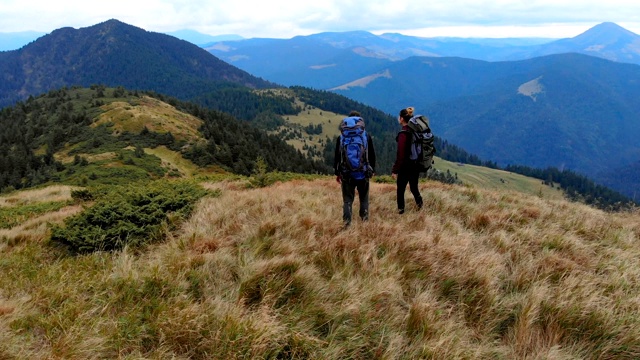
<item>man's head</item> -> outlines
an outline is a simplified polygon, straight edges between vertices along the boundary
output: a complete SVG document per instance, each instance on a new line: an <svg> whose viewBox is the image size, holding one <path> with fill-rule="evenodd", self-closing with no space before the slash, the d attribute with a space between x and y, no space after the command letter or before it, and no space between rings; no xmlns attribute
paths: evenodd
<svg viewBox="0 0 640 360"><path fill-rule="evenodd" d="M361 116L359 112L354 110L350 112L348 116L350 117L355 116L359 117Z"/></svg>

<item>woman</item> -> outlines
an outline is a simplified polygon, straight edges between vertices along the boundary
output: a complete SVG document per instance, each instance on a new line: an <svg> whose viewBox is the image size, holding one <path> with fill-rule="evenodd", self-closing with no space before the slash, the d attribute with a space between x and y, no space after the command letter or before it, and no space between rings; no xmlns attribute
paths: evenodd
<svg viewBox="0 0 640 360"><path fill-rule="evenodd" d="M411 192L419 209L422 208L423 202L418 186L420 172L412 160L410 160L412 136L408 123L413 114L413 108L402 109L399 114L398 121L402 128L396 137L397 145L397 150L396 159L392 168L392 176L397 184L397 199L398 213L403 214L405 210L405 203L404 194L408 183Z"/></svg>

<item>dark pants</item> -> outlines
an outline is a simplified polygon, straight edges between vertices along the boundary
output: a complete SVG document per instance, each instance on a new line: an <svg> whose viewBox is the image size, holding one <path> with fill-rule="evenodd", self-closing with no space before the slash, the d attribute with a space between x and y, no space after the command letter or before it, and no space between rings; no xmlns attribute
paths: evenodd
<svg viewBox="0 0 640 360"><path fill-rule="evenodd" d="M398 210L403 211L405 208L405 200L404 196L407 184L409 184L410 190L413 196L418 207L422 208L423 201L418 186L420 173L417 171L406 171L398 173L397 179L397 202Z"/></svg>
<svg viewBox="0 0 640 360"><path fill-rule="evenodd" d="M345 224L350 224L352 217L352 208L355 197L355 192L357 188L360 203L359 214L360 218L365 221L368 220L369 194L369 179L358 180L347 178L343 178L341 185L343 201L343 220Z"/></svg>

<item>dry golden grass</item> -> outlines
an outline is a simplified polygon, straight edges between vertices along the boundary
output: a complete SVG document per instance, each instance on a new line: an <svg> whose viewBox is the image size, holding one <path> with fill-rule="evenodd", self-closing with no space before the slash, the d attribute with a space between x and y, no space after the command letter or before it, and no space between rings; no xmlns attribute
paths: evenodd
<svg viewBox="0 0 640 360"><path fill-rule="evenodd" d="M18 243L30 241L35 242L40 242L48 236L49 224L61 224L64 219L81 211L83 207L77 206L67 206L59 210L42 214L42 215L30 218L20 224L9 229L0 229L0 237L3 241L0 242L0 250L9 245L14 245ZM0 197L0 207L16 207L38 203L55 202L62 202L71 200L71 192L78 187L58 185L52 185L44 188L20 191L9 195Z"/></svg>
<svg viewBox="0 0 640 360"><path fill-rule="evenodd" d="M114 152L107 152L96 154L78 154L70 155L70 153L75 147L68 147L64 149L55 153L54 158L64 164L69 164L75 162L76 155L80 156L84 158L89 162L94 162L117 159L118 154Z"/></svg>
<svg viewBox="0 0 640 360"><path fill-rule="evenodd" d="M0 246L0 358L39 359L63 358L228 359L312 358L319 359L640 359L640 217L638 213L610 214L578 204L509 192L501 192L429 182L420 185L426 205L422 211L410 207L404 215L395 214L395 185L371 183L370 221L342 230L340 189L333 179L309 181L297 180L248 191L242 183L224 182L204 184L222 191L222 197L201 199L193 216L167 242L143 249L72 257L32 240Z"/></svg>
<svg viewBox="0 0 640 360"><path fill-rule="evenodd" d="M51 212L45 214L28 220L21 224L10 229L0 229L0 239L3 239L6 243L0 243L0 248L1 250L3 245L27 241L33 241L40 242L46 239L49 234L49 228L51 224L62 224L65 219L78 213L84 208L80 205L75 205L71 206L67 206L57 211Z"/></svg>
<svg viewBox="0 0 640 360"><path fill-rule="evenodd" d="M4 196L0 196L0 207L7 207L18 206L41 202L50 202L70 200L71 198L71 193L75 188L70 186L60 185L54 185L43 188L20 191Z"/></svg>

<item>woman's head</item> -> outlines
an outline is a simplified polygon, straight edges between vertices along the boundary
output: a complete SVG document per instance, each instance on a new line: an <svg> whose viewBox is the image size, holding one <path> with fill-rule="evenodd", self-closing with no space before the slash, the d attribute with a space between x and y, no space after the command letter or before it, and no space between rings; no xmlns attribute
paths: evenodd
<svg viewBox="0 0 640 360"><path fill-rule="evenodd" d="M407 108L400 110L399 115L399 122L403 123L407 123L412 116L412 115ZM413 108L410 109L413 110Z"/></svg>

